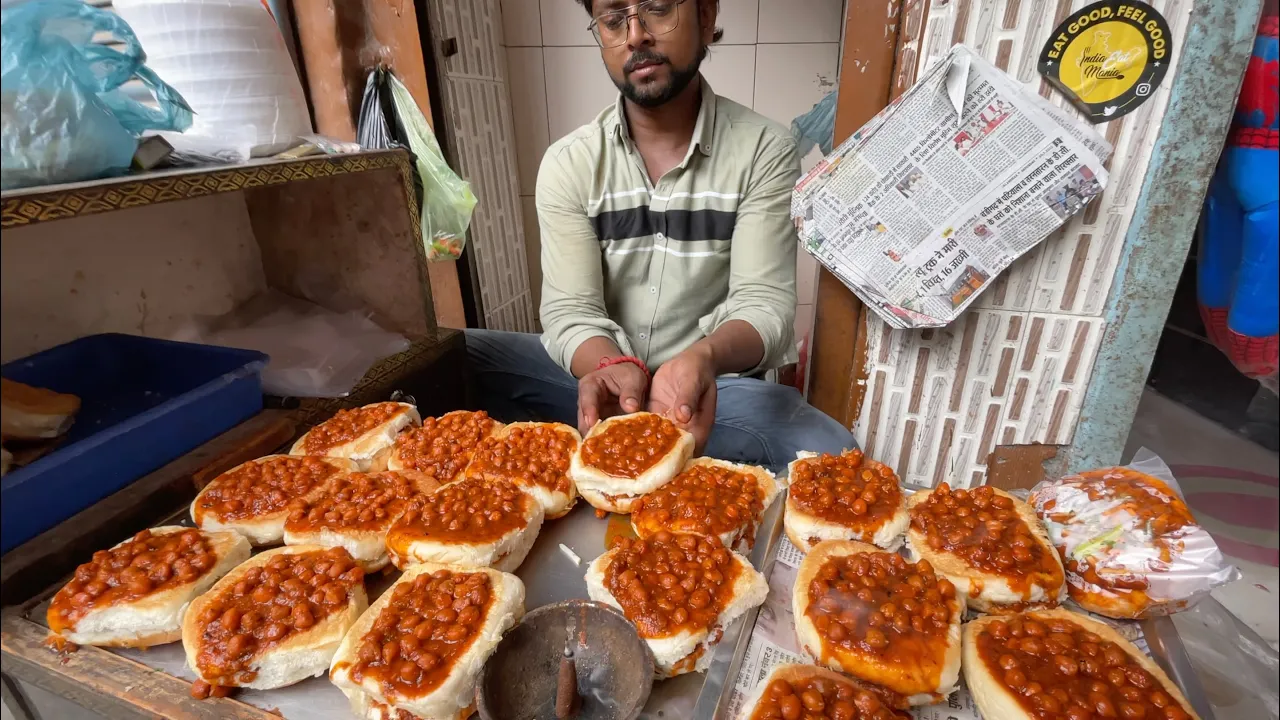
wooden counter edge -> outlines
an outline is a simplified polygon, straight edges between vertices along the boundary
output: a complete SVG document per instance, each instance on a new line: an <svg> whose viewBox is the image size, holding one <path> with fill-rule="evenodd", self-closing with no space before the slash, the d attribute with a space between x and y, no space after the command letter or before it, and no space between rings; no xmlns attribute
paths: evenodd
<svg viewBox="0 0 1280 720"><path fill-rule="evenodd" d="M45 627L24 618L17 607L4 610L0 626L0 650L5 674L45 690L110 719L134 720L138 718L154 718L161 720L176 718L208 719L279 720L279 716L233 699L196 700L190 696L190 683L100 648L83 647L73 653L57 653L44 644L50 633Z"/></svg>

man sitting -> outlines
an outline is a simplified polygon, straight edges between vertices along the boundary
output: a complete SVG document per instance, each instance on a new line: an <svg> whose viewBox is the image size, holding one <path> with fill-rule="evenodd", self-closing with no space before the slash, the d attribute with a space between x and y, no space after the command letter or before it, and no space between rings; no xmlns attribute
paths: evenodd
<svg viewBox="0 0 1280 720"><path fill-rule="evenodd" d="M787 129L713 92L698 70L717 34L715 0L650 0L630 5L620 0L580 0L592 16L590 28L600 46L604 63L620 93L617 103L548 149L538 174L536 198L542 245L542 336L470 329L465 336L483 407L500 420L553 420L577 425L583 433L603 417L646 409L665 415L692 432L703 455L779 468L802 450L837 453L855 445L849 430L806 403L797 390L754 377L783 364L793 352L796 234L789 215L791 192L800 170L795 144Z"/></svg>

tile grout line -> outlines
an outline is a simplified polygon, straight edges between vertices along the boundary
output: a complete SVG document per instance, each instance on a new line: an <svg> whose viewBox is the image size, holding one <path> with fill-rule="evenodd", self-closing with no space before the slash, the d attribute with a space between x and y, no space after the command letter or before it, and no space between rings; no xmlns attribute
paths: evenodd
<svg viewBox="0 0 1280 720"><path fill-rule="evenodd" d="M545 28L543 24L541 9L541 0L538 1L539 13L538 17L540 37L540 50L542 57L543 101L543 113L547 128L547 148L543 148L542 153L544 157L552 142L551 134L550 111L551 106L547 73L548 75L548 66L545 41ZM522 222L526 221L523 217L524 208L522 202L521 212ZM535 190L537 179L537 173L535 173ZM539 171L541 164L541 159L539 159ZM541 243L541 237L539 233L539 243Z"/></svg>

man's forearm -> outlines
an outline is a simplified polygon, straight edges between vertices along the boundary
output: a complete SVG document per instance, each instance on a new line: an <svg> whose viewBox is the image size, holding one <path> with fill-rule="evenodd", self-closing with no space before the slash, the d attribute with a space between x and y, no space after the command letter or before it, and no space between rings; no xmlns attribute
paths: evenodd
<svg viewBox="0 0 1280 720"><path fill-rule="evenodd" d="M740 320L729 320L721 325L712 333L690 347L691 351L708 353L717 375L743 372L757 367L764 357L765 347L763 340L757 331L750 323Z"/></svg>
<svg viewBox="0 0 1280 720"><path fill-rule="evenodd" d="M601 360L607 357L617 357L623 354L616 344L609 338L601 336L595 336L583 341L574 352L571 362L571 372L576 378L580 378L596 370Z"/></svg>

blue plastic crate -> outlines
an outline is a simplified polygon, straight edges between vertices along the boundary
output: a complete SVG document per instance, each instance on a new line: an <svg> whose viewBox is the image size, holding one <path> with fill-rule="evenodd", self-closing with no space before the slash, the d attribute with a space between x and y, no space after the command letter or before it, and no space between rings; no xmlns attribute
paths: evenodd
<svg viewBox="0 0 1280 720"><path fill-rule="evenodd" d="M261 375L268 357L259 352L146 338L122 334L102 334L85 337L2 366L0 373L8 379L81 397L81 409L62 444L54 451L27 466L12 471L0 480L0 552L5 552L244 421L263 409Z"/></svg>

